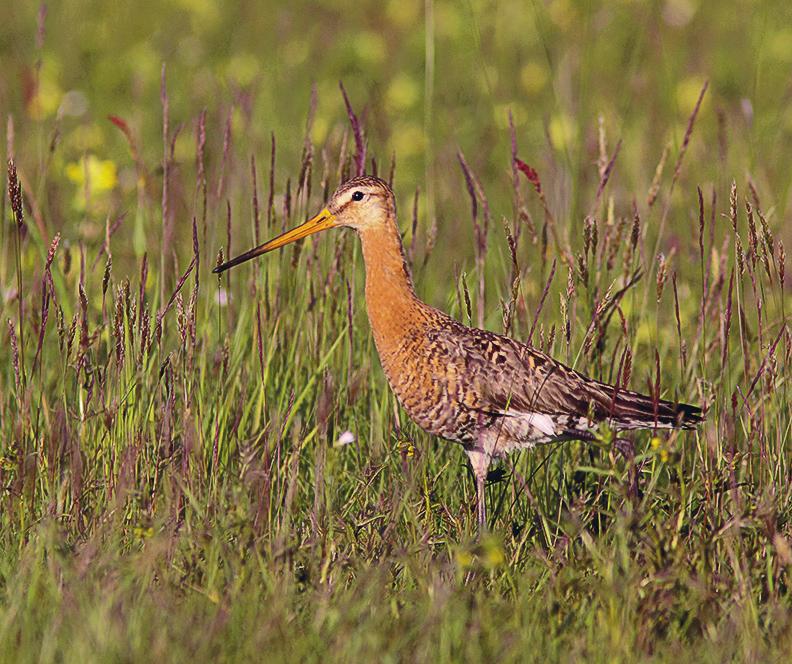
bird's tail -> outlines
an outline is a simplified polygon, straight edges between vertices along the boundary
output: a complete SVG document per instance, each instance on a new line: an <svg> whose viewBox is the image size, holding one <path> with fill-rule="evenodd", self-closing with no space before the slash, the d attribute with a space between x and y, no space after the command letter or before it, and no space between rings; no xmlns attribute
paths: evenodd
<svg viewBox="0 0 792 664"><path fill-rule="evenodd" d="M704 420L704 416L701 408L693 405L654 398L636 392L621 390L611 396L611 412L608 417L616 427L623 429L669 428L692 429Z"/></svg>

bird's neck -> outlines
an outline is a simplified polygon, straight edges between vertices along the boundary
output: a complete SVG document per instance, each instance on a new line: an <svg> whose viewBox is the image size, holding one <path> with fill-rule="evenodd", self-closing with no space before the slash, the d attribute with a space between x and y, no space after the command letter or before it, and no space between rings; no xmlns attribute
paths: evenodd
<svg viewBox="0 0 792 664"><path fill-rule="evenodd" d="M390 222L373 228L362 229L360 232L366 272L366 281L365 290L368 314L377 347L381 356L393 347L400 344L405 335L410 332L422 317L421 313L426 306L417 298L406 261L400 236L395 222Z"/></svg>

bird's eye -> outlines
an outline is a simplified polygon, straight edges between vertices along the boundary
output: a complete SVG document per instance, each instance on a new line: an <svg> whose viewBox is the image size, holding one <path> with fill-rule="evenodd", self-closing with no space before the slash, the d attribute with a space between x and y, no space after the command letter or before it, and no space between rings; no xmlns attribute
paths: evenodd
<svg viewBox="0 0 792 664"><path fill-rule="evenodd" d="M352 200L357 201L361 201L364 197L364 196L363 192L359 191L355 191L352 195Z"/></svg>

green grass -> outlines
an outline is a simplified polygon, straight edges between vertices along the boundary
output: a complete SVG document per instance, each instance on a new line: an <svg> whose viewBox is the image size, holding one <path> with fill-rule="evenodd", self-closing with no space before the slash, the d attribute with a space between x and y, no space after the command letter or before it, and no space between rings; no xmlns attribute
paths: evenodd
<svg viewBox="0 0 792 664"><path fill-rule="evenodd" d="M782 1L743 11L709 3L428 3L414 13L399 3L364 3L350 7L229 7L186 1L113 13L94 2L52 6L37 40L36 7L14 7L0 31L5 158L13 158L21 184L24 221L7 190L0 215L0 661L495 661L784 661L791 647L789 571L792 564L789 370L792 342L785 312L792 302L783 246L790 245L788 66L792 59ZM379 366L366 319L361 254L354 235L333 231L215 278L216 262L307 218L353 167L355 148L337 82L342 77L380 173L393 171L402 227L419 294L459 319L527 339L590 375L677 399L707 405L707 421L697 432L636 433L632 461L613 449L608 430L597 444L565 443L515 455L499 467L487 489L492 534L475 541L475 489L461 448L421 433L398 408ZM511 163L510 109L519 158L537 169L543 197ZM457 150L471 168L478 189L475 220Z"/></svg>

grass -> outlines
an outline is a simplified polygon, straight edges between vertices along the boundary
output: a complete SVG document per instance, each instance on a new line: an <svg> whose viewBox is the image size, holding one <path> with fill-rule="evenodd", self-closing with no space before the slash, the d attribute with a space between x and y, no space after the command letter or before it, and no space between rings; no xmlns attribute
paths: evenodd
<svg viewBox="0 0 792 664"><path fill-rule="evenodd" d="M0 661L383 660L783 661L792 646L788 578L792 561L789 394L785 376L792 352L784 245L789 245L788 134L776 81L781 29L758 17L737 28L708 6L678 30L680 6L589 10L570 3L492 14L476 2L461 10L429 2L433 17L415 46L394 5L370 20L389 24L388 41L405 40L393 59L435 73L420 103L395 113L392 105L412 89L390 61L367 60L364 39L349 56L341 39L320 62L316 96L299 113L285 105L268 125L256 102L303 83L247 77L242 50L249 28L239 27L228 63L227 86L206 91L204 69L188 76L187 45L143 76L136 96L105 85L108 54L86 36L90 113L45 112L52 62L76 63L56 17L18 10L7 28L39 39L8 54L40 86L24 96L8 71L0 75L10 110L6 124L7 190L2 202L0 407ZM597 444L567 443L514 455L492 475L487 494L493 532L476 542L474 487L461 449L420 432L397 407L379 367L366 319L360 249L351 233L329 233L215 278L212 266L314 213L336 185L359 166L365 144L367 169L393 175L408 254L421 296L458 318L530 341L592 376L706 406L707 422L696 432L636 433L634 458L617 453L606 429ZM526 116L527 103L507 104L510 81L522 80L527 91L544 70L550 81L535 95L536 117ZM239 17L208 18L195 9L195 29L207 45ZM279 43L287 55L314 21L298 10ZM736 45L765 45L745 68L723 50L731 38ZM685 76L676 61L703 54L714 61L703 76ZM528 19L537 24L522 59L547 63L538 70L514 65ZM397 142L422 127L431 164ZM473 62L474 93L447 60L449 51ZM123 41L147 20L136 15L123 30L112 22L92 26ZM328 8L320 19L356 37L367 33ZM605 44L596 26L610 15L613 41ZM364 82L378 73L391 85L384 94ZM616 100L614 80L639 90ZM680 43L680 32L697 39L698 51ZM182 8L161 9L174 26ZM431 64L410 54L429 46ZM368 70L352 76L347 58ZM300 105L312 88L306 75ZM335 87L343 73L348 95ZM568 74L581 88L566 90Z"/></svg>

